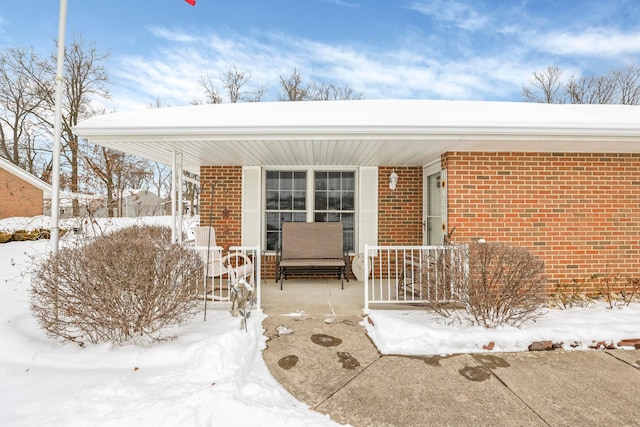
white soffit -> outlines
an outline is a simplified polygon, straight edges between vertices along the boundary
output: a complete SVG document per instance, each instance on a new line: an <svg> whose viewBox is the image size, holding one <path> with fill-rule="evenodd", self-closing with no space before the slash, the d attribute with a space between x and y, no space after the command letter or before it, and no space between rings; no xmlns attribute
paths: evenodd
<svg viewBox="0 0 640 427"><path fill-rule="evenodd" d="M200 165L423 165L445 151L544 151L567 152L640 152L640 107L617 105L586 105L459 101L391 100L358 100L354 101L292 102L268 102L206 105L163 108L98 116L81 122L74 130L77 134L93 143L169 164L172 150L183 151L186 170L197 171Z"/></svg>

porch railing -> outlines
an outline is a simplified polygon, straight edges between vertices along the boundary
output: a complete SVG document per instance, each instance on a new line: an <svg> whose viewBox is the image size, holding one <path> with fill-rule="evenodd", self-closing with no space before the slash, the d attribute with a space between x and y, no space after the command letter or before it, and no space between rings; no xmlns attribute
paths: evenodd
<svg viewBox="0 0 640 427"><path fill-rule="evenodd" d="M365 245L364 264L364 308L369 310L369 304L419 304L456 302L460 300L459 285L460 272L468 269L467 249L466 245L424 246L373 246Z"/></svg>
<svg viewBox="0 0 640 427"><path fill-rule="evenodd" d="M261 277L261 258L260 245L254 246L231 246L227 252L220 246L211 247L201 246L193 246L192 248L200 253L205 262L203 275L204 279L202 287L198 292L203 298L214 304L228 305L230 302L231 288L239 279L245 279L254 289L257 309L261 309L261 291L260 287ZM207 258L210 262L207 268Z"/></svg>

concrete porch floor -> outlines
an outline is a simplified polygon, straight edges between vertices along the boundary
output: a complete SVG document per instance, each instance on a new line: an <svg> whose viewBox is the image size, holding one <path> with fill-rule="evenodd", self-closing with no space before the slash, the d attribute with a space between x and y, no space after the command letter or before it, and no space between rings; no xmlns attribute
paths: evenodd
<svg viewBox="0 0 640 427"><path fill-rule="evenodd" d="M261 295L262 310L266 315L273 316L303 312L308 315L314 315L325 316L358 315L362 314L364 305L364 292L363 283L352 279L348 282L344 281L344 289L341 289L341 281L336 279L288 279L283 282L283 289L280 291L280 284L272 279L262 280Z"/></svg>

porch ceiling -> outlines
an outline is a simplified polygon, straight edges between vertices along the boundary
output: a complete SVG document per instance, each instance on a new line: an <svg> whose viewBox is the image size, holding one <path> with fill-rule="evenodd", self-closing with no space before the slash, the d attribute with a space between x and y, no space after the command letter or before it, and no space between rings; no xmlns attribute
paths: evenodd
<svg viewBox="0 0 640 427"><path fill-rule="evenodd" d="M249 165L272 166L317 165L378 165L415 166L429 164L445 151L537 151L560 152L640 152L640 107L605 105L562 105L518 103L406 100L291 102L269 103L223 104L152 109L134 113L118 113L96 117L84 121L75 128L77 134L93 143L166 164L171 164L174 150L183 152L184 169L198 174L200 165Z"/></svg>

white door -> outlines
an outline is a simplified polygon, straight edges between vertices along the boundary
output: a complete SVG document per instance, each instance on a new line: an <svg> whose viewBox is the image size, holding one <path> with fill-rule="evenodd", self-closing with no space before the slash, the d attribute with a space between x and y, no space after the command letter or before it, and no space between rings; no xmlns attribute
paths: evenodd
<svg viewBox="0 0 640 427"><path fill-rule="evenodd" d="M434 167L425 167L424 170L424 219L425 245L442 245L444 242L444 233L442 227L443 221L442 214L442 174L438 164Z"/></svg>

